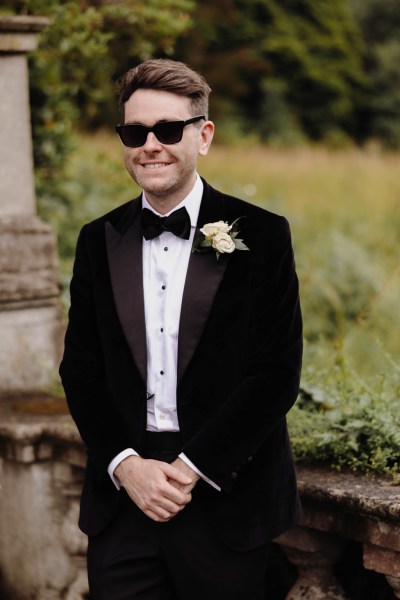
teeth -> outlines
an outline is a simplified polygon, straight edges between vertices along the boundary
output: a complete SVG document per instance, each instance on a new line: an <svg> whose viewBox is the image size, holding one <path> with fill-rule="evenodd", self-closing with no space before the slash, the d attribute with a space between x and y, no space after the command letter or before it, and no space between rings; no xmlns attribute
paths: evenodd
<svg viewBox="0 0 400 600"><path fill-rule="evenodd" d="M150 164L146 164L142 165L146 168L150 168L151 169L163 167L167 165L167 163L148 163Z"/></svg>

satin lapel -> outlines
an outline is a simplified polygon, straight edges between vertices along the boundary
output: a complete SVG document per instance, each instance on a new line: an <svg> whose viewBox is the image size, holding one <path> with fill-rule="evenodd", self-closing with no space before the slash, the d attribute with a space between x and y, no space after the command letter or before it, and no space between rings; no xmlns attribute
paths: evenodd
<svg viewBox="0 0 400 600"><path fill-rule="evenodd" d="M127 341L135 362L144 382L147 378L147 351L144 304L142 257L142 236L140 228L140 220L136 217L122 235L110 222L106 222L106 240L112 287L118 316Z"/></svg>
<svg viewBox="0 0 400 600"><path fill-rule="evenodd" d="M178 350L178 384L196 349L208 318L214 298L221 282L229 259L228 255L222 256L218 262L214 252L200 253L191 253L183 294L180 320ZM224 209L222 197L218 195L204 182L205 187L198 222L198 228L202 227L205 223L224 220Z"/></svg>

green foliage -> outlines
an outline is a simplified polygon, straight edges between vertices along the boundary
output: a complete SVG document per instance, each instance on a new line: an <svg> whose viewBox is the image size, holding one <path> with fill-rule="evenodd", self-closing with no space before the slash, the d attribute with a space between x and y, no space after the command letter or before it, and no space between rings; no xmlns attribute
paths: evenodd
<svg viewBox="0 0 400 600"><path fill-rule="evenodd" d="M282 3L269 2L272 21L269 30L265 32L261 47L272 63L275 74L284 73L285 80L289 83L288 97L292 106L299 113L303 126L310 137L321 140L331 129L346 127L354 112L354 92L363 80L360 57L361 47L359 37L348 12L346 1L337 1L333 3L328 0L314 0L292 1L288 0Z"/></svg>
<svg viewBox="0 0 400 600"><path fill-rule="evenodd" d="M364 40L363 60L369 84L364 95L359 104L359 133L364 139L373 136L383 141L388 148L400 148L400 74L398 66L400 61L400 3L395 0L349 0L355 18L362 32Z"/></svg>
<svg viewBox="0 0 400 600"><path fill-rule="evenodd" d="M71 137L72 129L77 127L83 110L89 115L96 103L103 99L110 85L103 67L108 62L107 45L110 35L102 31L102 16L92 7L83 12L75 1L61 4L55 3L52 8L52 25L47 28L42 35L40 48L30 61L31 103L33 130L34 154L38 198L41 203L56 198L67 203L68 197L62 194L60 184L66 159L72 148Z"/></svg>
<svg viewBox="0 0 400 600"><path fill-rule="evenodd" d="M400 453L400 418L398 408L400 397L400 366L387 357L389 368L387 374L375 374L367 378L361 378L343 353L343 349L339 349L332 361L332 353L324 352L324 345L320 342L316 356L316 347L305 353L308 366L303 374L300 398L295 406L289 414L288 420L294 452L298 462L323 462L338 469L345 468L362 471L366 473L389 473L395 476L396 480L400 478L398 457Z"/></svg>
<svg viewBox="0 0 400 600"><path fill-rule="evenodd" d="M371 253L352 237L349 237L343 232L334 228L316 234L313 240L310 240L305 253L301 252L298 262L299 271L301 272L303 285L306 289L304 302L307 313L313 315L313 319L309 321L306 334L309 340L317 341L321 336L333 339L343 335L347 323L352 323L360 316L371 298L378 294L384 279L383 270L378 263L371 261Z"/></svg>
<svg viewBox="0 0 400 600"><path fill-rule="evenodd" d="M73 0L3 0L2 12L49 16L52 22L41 35L39 48L30 58L30 89L36 180L39 205L44 205L56 201L67 204L69 199L63 190L64 165L72 148L71 137L72 130L83 126L87 128L107 122L114 122L118 119L114 81L123 72L134 64L158 52L171 53L175 39L190 25L189 12L193 5L192 0L117 0L112 2Z"/></svg>
<svg viewBox="0 0 400 600"><path fill-rule="evenodd" d="M191 30L186 42L181 39L176 54L198 68L206 75L217 95L215 109L218 117L220 113L219 98L225 98L224 109L229 109L229 98L232 114L240 104L242 114L246 115L247 126L257 131L264 140L275 140L280 133L285 140L297 139L303 130L312 139L321 139L338 130L351 131L356 107L357 91L365 84L361 60L361 39L347 6L347 0L287 0L280 2L273 0L258 0L249 3L244 0L226 0L220 3L205 0L197 5L194 15L197 30ZM290 130L294 130L294 136L287 136Z"/></svg>

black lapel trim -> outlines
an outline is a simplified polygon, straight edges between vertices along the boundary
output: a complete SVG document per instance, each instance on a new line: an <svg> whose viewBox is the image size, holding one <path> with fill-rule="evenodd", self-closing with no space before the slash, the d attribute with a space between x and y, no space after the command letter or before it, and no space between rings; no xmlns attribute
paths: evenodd
<svg viewBox="0 0 400 600"><path fill-rule="evenodd" d="M113 294L118 316L133 357L137 367L145 384L147 379L147 348L145 322L142 261L142 236L140 226L140 219L136 217L140 214L141 202L135 202L135 209L133 213L133 219L128 227L121 235L109 221L105 225L105 229L107 250Z"/></svg>
<svg viewBox="0 0 400 600"><path fill-rule="evenodd" d="M183 294L180 320L178 350L178 384L197 347L205 326L217 291L223 278L229 258L229 255L221 256L218 262L214 251L203 253L191 253ZM204 180L204 191L198 221L198 229L207 223L224 219L225 212L223 199L222 195L212 189Z"/></svg>

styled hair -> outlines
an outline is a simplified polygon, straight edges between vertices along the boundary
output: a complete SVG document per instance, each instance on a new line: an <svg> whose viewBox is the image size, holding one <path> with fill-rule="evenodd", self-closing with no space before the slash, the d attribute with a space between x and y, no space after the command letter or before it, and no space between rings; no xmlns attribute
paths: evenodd
<svg viewBox="0 0 400 600"><path fill-rule="evenodd" d="M203 113L208 119L208 100L211 89L204 78L185 64L181 62L168 59L150 59L129 70L126 74L122 76L118 82L119 102L119 106L123 116L124 114L124 106L134 92L140 89L150 89L164 91L187 97L190 99L192 117Z"/></svg>

